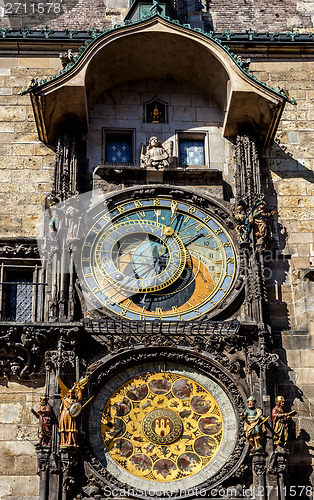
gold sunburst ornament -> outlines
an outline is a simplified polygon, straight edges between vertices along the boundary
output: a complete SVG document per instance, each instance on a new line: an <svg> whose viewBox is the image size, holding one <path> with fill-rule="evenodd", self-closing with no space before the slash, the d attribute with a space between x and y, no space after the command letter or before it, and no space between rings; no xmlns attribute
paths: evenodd
<svg viewBox="0 0 314 500"><path fill-rule="evenodd" d="M167 373L151 373L134 378L123 385L113 394L107 403L102 415L101 432L106 449L115 462L123 468L136 476L154 481L175 481L192 475L204 468L216 455L223 439L224 425L221 411L217 402L209 391L192 379L177 374Z"/></svg>

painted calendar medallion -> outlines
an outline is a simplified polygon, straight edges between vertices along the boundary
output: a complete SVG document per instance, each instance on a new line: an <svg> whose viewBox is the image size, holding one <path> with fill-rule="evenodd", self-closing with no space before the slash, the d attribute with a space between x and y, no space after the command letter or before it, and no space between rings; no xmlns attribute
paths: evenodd
<svg viewBox="0 0 314 500"><path fill-rule="evenodd" d="M210 392L192 378L165 372L167 373L150 373L139 376L128 381L112 394L103 411L101 422L101 435L107 451L113 460L123 469L136 476L152 481L175 481L192 475L202 470L216 455L219 451L224 431L224 420L218 403Z"/></svg>

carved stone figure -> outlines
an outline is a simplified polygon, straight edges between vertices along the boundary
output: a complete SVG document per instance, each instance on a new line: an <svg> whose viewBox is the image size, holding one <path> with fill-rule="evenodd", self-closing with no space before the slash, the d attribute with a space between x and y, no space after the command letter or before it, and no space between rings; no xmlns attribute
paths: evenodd
<svg viewBox="0 0 314 500"><path fill-rule="evenodd" d="M60 447L78 447L78 434L77 417L80 415L82 408L81 402L83 398L83 390L89 378L85 378L78 382L75 382L72 388L69 390L58 376L59 385L61 389L61 393L62 401L60 409L59 431L60 435Z"/></svg>
<svg viewBox="0 0 314 500"><path fill-rule="evenodd" d="M272 410L272 416L273 430L274 434L273 439L277 449L284 448L287 443L289 435L288 430L288 420L292 418L296 413L296 411L292 411L288 413L284 413L283 410L285 400L283 396L278 396L276 399L276 406Z"/></svg>
<svg viewBox="0 0 314 500"><path fill-rule="evenodd" d="M276 213L274 211L268 212L266 209L266 201L260 201L257 205L253 213L254 227L254 231L255 241L256 245L266 246L269 235L269 218Z"/></svg>
<svg viewBox="0 0 314 500"><path fill-rule="evenodd" d="M246 411L242 414L245 424L244 428L247 440L253 449L262 449L262 444L263 438L266 431L265 423L268 418L269 417L265 418L262 414L262 410L256 407L256 399L252 396L250 396L247 401L248 407Z"/></svg>
<svg viewBox="0 0 314 500"><path fill-rule="evenodd" d="M40 406L37 412L32 407L31 411L39 421L40 431L40 437L39 444L43 446L51 446L52 432L53 414L51 405L48 402L48 397L45 395L40 397Z"/></svg>
<svg viewBox="0 0 314 500"><path fill-rule="evenodd" d="M142 168L155 167L158 171L170 167L169 155L164 147L157 137L154 136L150 138L149 143L146 149L146 153L143 151L141 155L141 164Z"/></svg>
<svg viewBox="0 0 314 500"><path fill-rule="evenodd" d="M236 222L236 230L238 235L241 242L246 242L248 241L248 237L251 229L251 224L249 218L245 212L244 207L240 205L235 209L233 211L234 218Z"/></svg>

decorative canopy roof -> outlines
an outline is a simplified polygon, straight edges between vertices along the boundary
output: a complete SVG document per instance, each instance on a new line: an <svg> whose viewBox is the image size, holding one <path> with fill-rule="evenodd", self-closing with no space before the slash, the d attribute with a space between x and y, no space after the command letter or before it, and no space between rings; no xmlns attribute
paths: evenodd
<svg viewBox="0 0 314 500"><path fill-rule="evenodd" d="M173 0L135 0L130 0L130 8L124 20L131 20L131 21L144 19L149 16L153 15L160 14L164 16L169 16L171 20L180 20L173 6Z"/></svg>
<svg viewBox="0 0 314 500"><path fill-rule="evenodd" d="M242 125L249 125L255 129L256 135L264 144L273 137L286 100L292 102L284 92L268 87L245 69L237 56L212 35L157 14L134 23L125 20L125 26L115 25L113 29L97 34L80 48L78 54L59 75L55 75L46 80L35 79L27 90L31 95L40 138L46 143L53 144L57 136L60 124L69 119L78 124L82 130L87 130L89 121L89 109L104 91L125 81L146 78L171 78L192 84L216 102L223 114L223 136L233 139Z"/></svg>

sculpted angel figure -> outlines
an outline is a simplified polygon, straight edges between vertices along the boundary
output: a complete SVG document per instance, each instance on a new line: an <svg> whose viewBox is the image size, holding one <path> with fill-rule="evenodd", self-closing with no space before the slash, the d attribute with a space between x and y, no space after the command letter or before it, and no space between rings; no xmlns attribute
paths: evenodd
<svg viewBox="0 0 314 500"><path fill-rule="evenodd" d="M81 402L83 398L83 391L88 381L87 377L77 382L75 382L72 388L68 389L58 376L58 381L61 391L61 395L62 401L60 409L59 431L60 435L60 447L78 447L78 432L77 418L81 412L82 408Z"/></svg>

